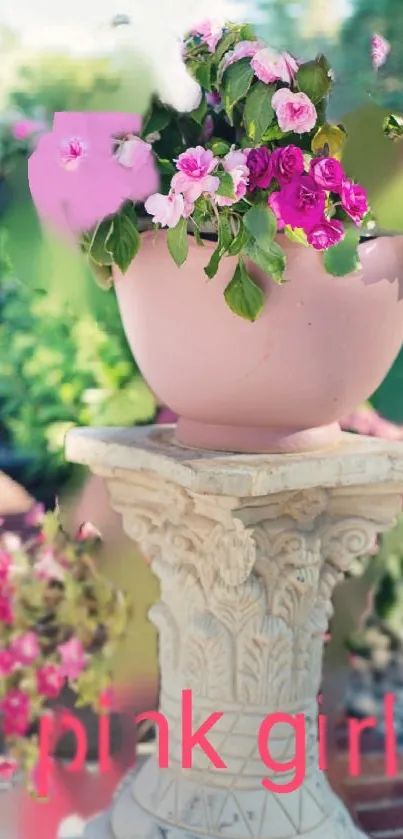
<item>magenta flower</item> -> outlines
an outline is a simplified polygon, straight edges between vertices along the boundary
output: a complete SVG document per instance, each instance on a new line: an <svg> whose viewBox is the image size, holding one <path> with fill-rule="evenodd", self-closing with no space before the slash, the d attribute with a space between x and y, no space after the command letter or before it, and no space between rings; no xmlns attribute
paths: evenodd
<svg viewBox="0 0 403 839"><path fill-rule="evenodd" d="M366 190L362 187L349 179L345 179L342 183L341 188L341 202L342 206L345 211L357 225L360 225L367 214L369 210L369 207Z"/></svg>
<svg viewBox="0 0 403 839"><path fill-rule="evenodd" d="M119 147L116 138L129 134L133 133L140 123L138 115L120 114L60 113L55 114L53 129L41 137L35 151L29 159L28 172L31 193L39 215L63 233L76 234L91 228L104 218L117 212L126 200L142 201L158 187L158 175L152 156L143 157L144 150L141 146L142 162L140 168L120 164L116 151Z"/></svg>
<svg viewBox="0 0 403 839"><path fill-rule="evenodd" d="M23 141L46 130L46 122L28 119L21 119L12 125L12 134L14 138L19 141Z"/></svg>
<svg viewBox="0 0 403 839"><path fill-rule="evenodd" d="M5 581L9 578L12 565L12 557L6 552L0 549L0 583Z"/></svg>
<svg viewBox="0 0 403 839"><path fill-rule="evenodd" d="M214 194L220 184L219 179L211 174L219 162L211 150L206 150L201 145L194 148L189 148L186 152L182 153L176 161L178 172L172 179L171 186L175 193L181 192L188 201L193 203L203 194Z"/></svg>
<svg viewBox="0 0 403 839"><path fill-rule="evenodd" d="M59 695L64 683L64 677L61 675L60 670L55 664L50 664L38 669L36 673L37 688L39 695L51 698L57 698Z"/></svg>
<svg viewBox="0 0 403 839"><path fill-rule="evenodd" d="M209 106L217 113L222 109L222 102L220 94L216 91L206 92L206 101Z"/></svg>
<svg viewBox="0 0 403 839"><path fill-rule="evenodd" d="M286 222L282 215L282 209L280 203L280 192L276 191L271 194L268 199L268 203L276 217L277 223L277 230L282 231L286 225Z"/></svg>
<svg viewBox="0 0 403 839"><path fill-rule="evenodd" d="M14 657L15 662L24 666L31 665L40 655L41 651L37 636L34 632L30 631L15 638L11 645L11 652Z"/></svg>
<svg viewBox="0 0 403 839"><path fill-rule="evenodd" d="M376 71L381 68L386 62L391 50L391 45L384 37L378 34L374 34L371 40L371 53L373 66Z"/></svg>
<svg viewBox="0 0 403 839"><path fill-rule="evenodd" d="M341 185L345 175L342 165L337 159L330 157L322 157L318 158L312 158L310 166L310 172L316 183L321 187L328 191L337 193L341 190Z"/></svg>
<svg viewBox="0 0 403 839"><path fill-rule="evenodd" d="M214 21L206 20L201 23L194 28L191 33L193 35L200 36L203 43L207 45L210 53L214 53L219 42L220 41L224 31L222 25Z"/></svg>
<svg viewBox="0 0 403 839"><path fill-rule="evenodd" d="M29 728L30 720L30 700L29 696L26 692L16 689L9 691L0 703L0 708L3 714L3 730L6 737L15 735L20 736L25 734Z"/></svg>
<svg viewBox="0 0 403 839"><path fill-rule="evenodd" d="M61 657L61 665L59 669L59 672L62 677L73 680L77 678L85 667L86 665L86 657L84 649L81 642L78 638L72 638L67 642L57 647Z"/></svg>
<svg viewBox="0 0 403 839"><path fill-rule="evenodd" d="M0 592L0 624L12 625L14 621L13 603L12 598L11 592L2 590Z"/></svg>
<svg viewBox="0 0 403 839"><path fill-rule="evenodd" d="M317 114L315 106L306 94L302 92L294 93L285 88L281 88L276 92L272 98L272 104L275 111L280 129L284 132L291 131L298 134L309 133L314 127L317 120Z"/></svg>
<svg viewBox="0 0 403 839"><path fill-rule="evenodd" d="M13 777L18 770L18 764L16 760L5 756L0 756L0 779L7 781L11 781Z"/></svg>
<svg viewBox="0 0 403 839"><path fill-rule="evenodd" d="M278 148L273 151L270 158L270 171L271 179L274 178L281 186L290 183L293 178L304 173L304 157L301 149L294 145L290 144L282 148Z"/></svg>
<svg viewBox="0 0 403 839"><path fill-rule="evenodd" d="M214 131L214 121L211 114L207 114L203 124L202 135L202 142L208 142L213 135Z"/></svg>
<svg viewBox="0 0 403 839"><path fill-rule="evenodd" d="M289 225L293 228L299 228L307 232L321 221L325 209L326 195L325 191L318 186L310 175L304 174L293 179L290 183L285 185L279 192L272 194L277 197L270 196L270 205L277 217L280 224Z"/></svg>
<svg viewBox="0 0 403 839"><path fill-rule="evenodd" d="M262 189L267 189L272 179L270 160L271 156L269 150L264 146L251 150L248 154L246 164L249 170L250 181L249 182L249 188L251 192L259 188Z"/></svg>
<svg viewBox="0 0 403 839"><path fill-rule="evenodd" d="M298 64L294 58L288 53L282 53L269 47L265 47L256 53L251 60L251 65L257 78L263 82L268 84L278 81L282 81L290 85L294 80L298 68Z"/></svg>
<svg viewBox="0 0 403 839"><path fill-rule="evenodd" d="M149 197L145 203L145 208L147 213L152 216L152 220L154 224L159 224L163 227L175 228L178 223L180 218L184 216L184 212L185 204L183 194L171 192L168 196L157 193Z"/></svg>
<svg viewBox="0 0 403 839"><path fill-rule="evenodd" d="M14 669L15 664L13 655L10 650L6 649L0 649L0 677L7 677Z"/></svg>
<svg viewBox="0 0 403 839"><path fill-rule="evenodd" d="M42 524L44 518L45 512L44 505L40 503L36 503L29 511L25 516L24 520L26 527L37 527Z"/></svg>
<svg viewBox="0 0 403 839"><path fill-rule="evenodd" d="M240 41L234 48L234 49L226 53L219 67L218 80L220 81L224 72L230 66L240 60L246 58L253 58L258 52L264 48L264 43L257 41Z"/></svg>
<svg viewBox="0 0 403 839"><path fill-rule="evenodd" d="M248 158L248 154L241 150L229 152L225 157L223 163L225 171L231 175L234 188L235 199L216 195L215 199L218 206L230 206L243 198L247 192L249 180L249 170L246 164Z"/></svg>
<svg viewBox="0 0 403 839"><path fill-rule="evenodd" d="M329 220L324 218L321 222L313 227L307 234L308 243L317 250L323 251L336 244L344 238L345 233L343 225L339 220Z"/></svg>

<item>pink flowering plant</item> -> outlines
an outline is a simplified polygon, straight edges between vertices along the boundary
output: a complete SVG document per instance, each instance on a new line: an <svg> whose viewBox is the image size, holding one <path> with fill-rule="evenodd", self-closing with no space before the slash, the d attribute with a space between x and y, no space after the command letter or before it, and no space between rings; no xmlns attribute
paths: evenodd
<svg viewBox="0 0 403 839"><path fill-rule="evenodd" d="M24 541L0 526L0 724L7 755L0 759L0 780L19 772L26 778L30 791L36 793L35 772L38 763L40 722L42 715L54 712L64 687L69 686L76 693L76 705L91 705L99 714L106 709L104 698L111 681L111 657L125 630L129 611L125 595L111 586L97 571L94 557L100 542L99 533L89 524L83 525L73 540L62 530L57 513L44 514L37 507L28 514L26 525L34 534Z"/></svg>
<svg viewBox="0 0 403 839"><path fill-rule="evenodd" d="M206 258L205 273L210 280L216 275L222 258L237 257L235 272L223 295L231 311L248 320L255 321L265 304L264 294L253 274L256 265L280 284L284 281L286 266L285 238L317 252L330 276L348 275L359 267L358 244L374 225L365 189L343 168L342 155L346 135L342 126L329 124L326 114L334 76L324 55L304 62L285 51L279 52L258 40L250 26L228 24L220 28L205 20L183 39L183 59L187 69L200 86L200 99L191 112L181 114L154 99L140 127L118 125L118 114L96 124L96 115L87 115L87 126L80 115L57 115L52 133L43 137L30 161L30 188L40 214L71 224L92 267L111 286L114 264L125 274L141 245L140 231L151 224L166 231L167 249L180 268L187 260L190 233L201 248L209 237L218 244ZM159 184L145 196L139 188L139 175L153 160ZM98 162L90 155L98 148ZM381 44L376 45L378 60Z"/></svg>

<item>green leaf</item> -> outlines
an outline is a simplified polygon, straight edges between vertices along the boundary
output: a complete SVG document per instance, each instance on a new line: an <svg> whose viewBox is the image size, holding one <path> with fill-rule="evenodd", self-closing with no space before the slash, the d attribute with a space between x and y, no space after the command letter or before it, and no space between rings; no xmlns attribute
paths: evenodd
<svg viewBox="0 0 403 839"><path fill-rule="evenodd" d="M403 138L403 117L395 114L390 114L384 119L383 124L383 132L387 138L393 140L397 140Z"/></svg>
<svg viewBox="0 0 403 839"><path fill-rule="evenodd" d="M168 249L173 259L179 268L187 259L189 245L188 241L187 224L187 219L181 218L175 228L168 229L167 234L167 243Z"/></svg>
<svg viewBox="0 0 403 839"><path fill-rule="evenodd" d="M232 239L232 232L228 217L222 213L219 218L218 240L218 244L212 255L208 264L204 270L209 279L212 279L217 273L221 260L230 246Z"/></svg>
<svg viewBox="0 0 403 839"><path fill-rule="evenodd" d="M212 90L211 89L211 78L212 64L210 59L202 62L195 67L194 75L197 81L201 87L208 91Z"/></svg>
<svg viewBox="0 0 403 839"><path fill-rule="evenodd" d="M255 41L257 40L256 35L254 28L250 25L248 24L244 24L241 28L240 32L240 36L241 40L251 41Z"/></svg>
<svg viewBox="0 0 403 839"><path fill-rule="evenodd" d="M207 101L203 98L198 108L191 112L190 115L193 121L197 123L198 125L202 125L206 116L208 109Z"/></svg>
<svg viewBox="0 0 403 839"><path fill-rule="evenodd" d="M324 255L324 264L327 272L338 277L344 276L354 272L359 268L360 262L358 250L358 246L360 238L360 231L355 227L347 229L344 239L340 242L327 250Z"/></svg>
<svg viewBox="0 0 403 839"><path fill-rule="evenodd" d="M254 74L249 57L238 61L229 67L225 72L223 78L223 101L228 117L232 120L233 109L238 102L246 96L249 90Z"/></svg>
<svg viewBox="0 0 403 839"><path fill-rule="evenodd" d="M274 115L274 110L272 106L272 97L275 91L275 85L268 85L261 82L254 84L247 97L244 110L243 119L244 124L247 134L251 141L257 145L261 142L263 136L272 122Z"/></svg>
<svg viewBox="0 0 403 839"><path fill-rule="evenodd" d="M279 140L284 138L291 134L291 131L286 132L282 132L277 123L273 123L264 133L262 139L262 143L266 144L275 140Z"/></svg>
<svg viewBox="0 0 403 839"><path fill-rule="evenodd" d="M142 133L142 137L146 137L150 134L163 131L169 125L172 120L172 112L163 106L155 104L147 117Z"/></svg>
<svg viewBox="0 0 403 839"><path fill-rule="evenodd" d="M232 178L229 173L225 173L219 176L220 178L220 185L217 190L216 194L220 196L227 197L234 200L236 198L234 190L234 183Z"/></svg>
<svg viewBox="0 0 403 839"><path fill-rule="evenodd" d="M232 48L235 44L237 40L236 32L229 32L220 40L214 53L214 62L219 63L226 52Z"/></svg>
<svg viewBox="0 0 403 839"><path fill-rule="evenodd" d="M325 57L321 55L314 60L307 62L301 65L296 75L296 84L299 91L305 93L315 105L322 101L328 95L332 82L329 74L330 70L330 66Z"/></svg>
<svg viewBox="0 0 403 839"><path fill-rule="evenodd" d="M158 157L157 162L158 168L161 174L161 175L165 175L172 176L177 171L171 161L167 159L163 159Z"/></svg>
<svg viewBox="0 0 403 839"><path fill-rule="evenodd" d="M244 216L243 221L245 228L251 236L255 239L258 246L264 250L270 247L277 230L277 222L274 214L267 204L262 204L251 208Z"/></svg>
<svg viewBox="0 0 403 839"><path fill-rule="evenodd" d="M251 322L255 321L264 307L265 299L263 291L251 278L246 269L241 259L238 264L233 277L224 292L224 297L229 308L237 315Z"/></svg>
<svg viewBox="0 0 403 839"><path fill-rule="evenodd" d="M284 227L284 232L288 239L291 241L304 246L309 247L307 236L304 230L299 228L292 228L288 225Z"/></svg>
<svg viewBox="0 0 403 839"><path fill-rule="evenodd" d="M107 265L112 265L114 260L111 252L107 246L110 238L113 232L114 224L114 220L110 218L101 222L95 229L88 251L92 260L99 266Z"/></svg>
<svg viewBox="0 0 403 839"><path fill-rule="evenodd" d="M96 283L102 290L106 291L110 290L113 285L113 279L111 266L104 264L100 265L93 260L89 257L88 261L89 267Z"/></svg>
<svg viewBox="0 0 403 839"><path fill-rule="evenodd" d="M283 282L283 276L286 265L286 257L282 249L274 240L269 247L262 250L255 241L249 240L244 247L242 253L257 265L277 283L280 284Z"/></svg>
<svg viewBox="0 0 403 839"><path fill-rule="evenodd" d="M239 254L245 246L248 241L250 237L248 232L242 223L240 229L236 237L232 241L228 249L228 255L235 256Z"/></svg>
<svg viewBox="0 0 403 839"><path fill-rule="evenodd" d="M222 140L213 138L208 144L208 146L213 152L216 157L223 157L229 152L231 148L230 144Z"/></svg>
<svg viewBox="0 0 403 839"><path fill-rule="evenodd" d="M107 241L108 249L111 253L113 257L113 261L124 275L138 252L140 245L140 234L137 227L137 219L134 207L131 203L127 203L113 219L113 227Z"/></svg>

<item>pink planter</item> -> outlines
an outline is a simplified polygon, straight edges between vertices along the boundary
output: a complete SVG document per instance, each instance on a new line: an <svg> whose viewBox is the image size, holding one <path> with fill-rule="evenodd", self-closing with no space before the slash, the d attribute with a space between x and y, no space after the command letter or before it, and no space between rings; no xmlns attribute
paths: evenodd
<svg viewBox="0 0 403 839"><path fill-rule="evenodd" d="M255 453L318 449L336 442L340 436L339 420L372 394L382 380L399 352L403 336L403 236L379 238L360 245L362 269L341 279L328 275L322 267L320 254L282 239L287 255L286 285L278 286L255 265L249 264L250 272L266 293L265 309L255 324L243 320L229 311L222 294L233 274L237 258L223 258L217 277L209 281L203 270L215 245L209 242L199 248L191 236L188 259L182 268L177 268L167 250L164 234L143 233L140 251L125 277L116 272L115 285L124 328L134 356L147 382L160 400L179 416L177 440L188 446L227 451Z"/></svg>

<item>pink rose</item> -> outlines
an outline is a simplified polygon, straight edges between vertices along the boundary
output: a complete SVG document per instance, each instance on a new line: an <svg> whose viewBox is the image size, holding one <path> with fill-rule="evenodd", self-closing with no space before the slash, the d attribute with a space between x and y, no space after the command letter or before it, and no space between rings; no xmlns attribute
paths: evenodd
<svg viewBox="0 0 403 839"><path fill-rule="evenodd" d="M254 55L251 62L251 65L258 79L267 84L278 81L282 81L288 84L292 84L298 69L298 65L294 58L288 53L281 53L269 47L265 47Z"/></svg>
<svg viewBox="0 0 403 839"><path fill-rule="evenodd" d="M60 675L65 678L75 680L86 666L86 658L85 651L80 640L77 638L72 638L67 642L57 647L61 657L61 664L59 670Z"/></svg>
<svg viewBox="0 0 403 839"><path fill-rule="evenodd" d="M30 631L21 635L14 639L11 646L11 651L14 657L15 662L24 666L30 665L39 657L41 652L37 636L34 632Z"/></svg>
<svg viewBox="0 0 403 839"><path fill-rule="evenodd" d="M306 94L302 92L294 93L287 89L282 88L276 92L272 98L272 104L275 111L281 131L286 132L291 131L298 134L309 133L315 126L317 119L317 113L314 105Z"/></svg>
<svg viewBox="0 0 403 839"><path fill-rule="evenodd" d="M257 41L240 41L234 48L234 49L226 53L219 67L218 80L219 82L221 79L223 74L228 67L240 60L247 58L251 58L264 48L264 43Z"/></svg>
<svg viewBox="0 0 403 839"><path fill-rule="evenodd" d="M145 203L146 212L151 215L154 224L159 224L163 227L175 228L184 213L184 199L182 194L177 194L172 192L168 195L164 195L157 193L149 197Z"/></svg>
<svg viewBox="0 0 403 839"><path fill-rule="evenodd" d="M55 664L50 664L38 669L36 673L37 688L38 692L41 696L45 696L49 698L57 698L59 695L64 683L64 679L60 672L59 668Z"/></svg>
<svg viewBox="0 0 403 839"><path fill-rule="evenodd" d="M209 20L205 20L194 28L191 33L193 35L200 36L203 43L207 45L209 49L209 52L214 53L218 44L222 37L223 33L223 27L219 23Z"/></svg>
<svg viewBox="0 0 403 839"><path fill-rule="evenodd" d="M391 46L389 42L382 36L378 34L374 34L371 40L371 51L373 67L377 70L385 64L391 50Z"/></svg>
<svg viewBox="0 0 403 839"><path fill-rule="evenodd" d="M247 191L249 180L249 170L246 164L248 156L246 152L240 150L229 152L223 160L225 170L231 175L233 181L234 189L235 199L217 195L215 198L216 202L219 206L230 206L243 198Z"/></svg>
<svg viewBox="0 0 403 839"><path fill-rule="evenodd" d="M4 698L0 703L0 708L4 715L3 724L3 730L6 737L15 735L20 736L25 734L29 728L30 720L30 699L28 694L18 689L15 689L8 692Z"/></svg>
<svg viewBox="0 0 403 839"><path fill-rule="evenodd" d="M368 214L369 208L366 190L362 187L349 179L345 179L342 183L341 188L341 204L346 213L351 217L355 224L360 225L364 217Z"/></svg>
<svg viewBox="0 0 403 839"><path fill-rule="evenodd" d="M219 162L211 150L207 150L200 146L193 148L189 148L186 152L182 153L176 161L178 172L172 179L171 186L175 193L180 192L187 198L187 200L193 203L204 193L211 194L215 193L219 185L219 179L211 174Z"/></svg>
<svg viewBox="0 0 403 839"><path fill-rule="evenodd" d="M304 171L304 158L302 150L296 146L291 144L282 148L278 148L273 151L270 158L270 171L271 177L277 180L280 185L284 185L290 182L295 176L301 175Z"/></svg>
<svg viewBox="0 0 403 839"><path fill-rule="evenodd" d="M344 238L345 233L343 225L340 221L323 219L320 223L314 226L307 234L308 243L317 250L326 250L330 247L336 244Z"/></svg>
<svg viewBox="0 0 403 839"><path fill-rule="evenodd" d="M317 184L321 187L330 192L340 192L342 181L345 176L343 168L341 164L337 159L330 157L321 157L319 158L312 158L310 166L310 172Z"/></svg>
<svg viewBox="0 0 403 839"><path fill-rule="evenodd" d="M270 196L270 204L281 224L289 225L293 228L301 228L307 232L320 222L323 216L326 200L326 192L318 186L310 175L304 174L293 179L290 183L285 185L279 192L272 194L277 197Z"/></svg>

